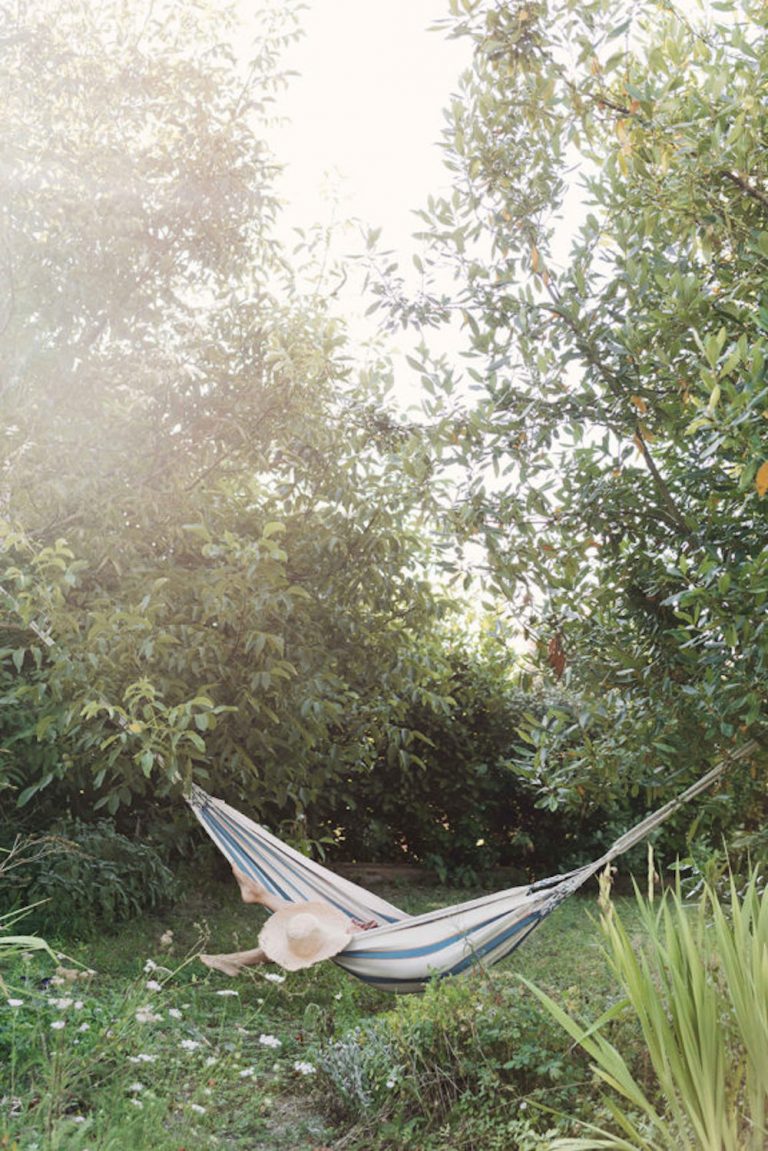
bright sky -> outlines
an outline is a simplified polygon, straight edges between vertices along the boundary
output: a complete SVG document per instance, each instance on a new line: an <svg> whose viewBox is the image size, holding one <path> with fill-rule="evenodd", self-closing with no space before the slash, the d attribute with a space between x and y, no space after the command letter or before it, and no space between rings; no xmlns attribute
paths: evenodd
<svg viewBox="0 0 768 1151"><path fill-rule="evenodd" d="M470 44L465 40L450 40L443 31L429 31L431 24L448 16L448 0L306 0L307 10L302 14L303 37L284 57L285 66L298 73L280 100L279 111L288 122L272 134L272 149L286 170L277 186L284 203L283 226L289 228L360 220L366 227L381 228L380 248L394 249L404 273L415 277L411 256L420 246L411 237L420 224L413 212L450 185L439 144L445 121L443 111L470 61ZM351 336L361 345L374 336L378 318L364 316L371 299L362 298L359 284L349 279L337 301ZM419 404L420 388L404 358L419 336L410 331L391 344L398 402L407 409ZM361 251L362 241L358 225L338 229L334 251L338 256Z"/></svg>
<svg viewBox="0 0 768 1151"><path fill-rule="evenodd" d="M329 189L336 192L342 218L359 218L372 227L383 227L382 243L405 253L410 264L410 235L419 225L412 213L432 194L448 185L439 147L444 108L470 55L466 41L448 40L443 32L428 32L429 25L448 14L448 0L308 0L303 19L305 38L286 55L285 64L298 73L280 102L280 110L291 122L273 134L273 145L278 159L288 167L278 188L286 203L285 215L290 225L306 227L318 222L327 224L333 215Z"/></svg>

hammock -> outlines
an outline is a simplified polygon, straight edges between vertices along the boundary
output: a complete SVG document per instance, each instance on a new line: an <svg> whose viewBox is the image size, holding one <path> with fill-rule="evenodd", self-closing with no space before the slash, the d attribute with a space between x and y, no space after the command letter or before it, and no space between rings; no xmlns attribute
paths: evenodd
<svg viewBox="0 0 768 1151"><path fill-rule="evenodd" d="M308 858L224 802L193 786L187 799L200 822L228 860L267 889L291 903L321 898L354 920L376 920L379 927L354 933L347 947L333 961L359 979L379 989L401 993L420 992L432 978L460 974L478 964L490 965L509 955L565 899L611 861L634 846L682 806L713 784L729 764L753 753L758 746L752 741L718 764L684 792L618 838L599 859L573 871L412 917L392 904Z"/></svg>

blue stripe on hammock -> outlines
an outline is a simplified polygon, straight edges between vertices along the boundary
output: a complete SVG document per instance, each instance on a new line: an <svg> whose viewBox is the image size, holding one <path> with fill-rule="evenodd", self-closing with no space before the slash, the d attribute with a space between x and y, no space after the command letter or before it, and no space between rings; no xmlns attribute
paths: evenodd
<svg viewBox="0 0 768 1151"><path fill-rule="evenodd" d="M349 973L367 984L391 987L413 984L424 986L433 979L458 975L517 934L523 932L515 947L519 946L549 912L549 908L544 911L531 914L504 933L481 947L473 949L471 953L444 971L433 971L422 977L416 975L400 978L381 975L367 975L349 968ZM342 951L333 961L345 968ZM390 953L391 958L397 958L397 953ZM356 953L349 958L356 958L361 953Z"/></svg>
<svg viewBox="0 0 768 1151"><path fill-rule="evenodd" d="M516 935L522 933L521 937L507 953L508 954L525 939L546 916L550 911L546 910L530 914L512 928L481 947L473 949L472 953L455 965L447 974L459 974L470 966L479 958L481 959Z"/></svg>
<svg viewBox="0 0 768 1151"><path fill-rule="evenodd" d="M260 852L271 860L277 861L281 867L276 868L276 872L284 882L290 882L288 877L292 877L305 886L300 887L291 885L294 896L292 900L287 891L278 887L274 879L270 879L271 885L277 889L277 893L285 898L290 902L297 902L295 895L300 903L306 899L305 890L306 885L312 888L312 884L306 881L297 865L291 863L278 849L256 837L250 830L236 824L234 820L229 819L229 824L237 827L242 838L246 839L252 850ZM325 897L326 902L332 903L335 907L350 918L354 917L354 912L338 901L329 897ZM219 818L225 821L229 818L219 812ZM226 834L222 826L222 834Z"/></svg>
<svg viewBox="0 0 768 1151"><path fill-rule="evenodd" d="M244 872L259 880L269 890L285 899L289 898L288 893L277 884L273 877L264 871L252 856L247 855L226 829L220 823L216 823L209 815L208 809L201 809L200 815L213 839L221 841Z"/></svg>
<svg viewBox="0 0 768 1151"><path fill-rule="evenodd" d="M349 958L360 959L399 959L416 958L435 953L463 939L469 938L472 933L485 928L495 922L508 917L509 912L504 912L487 919L466 931L460 931L453 935L440 940L435 943L421 945L396 951L386 950L381 951L373 950L356 950ZM403 921L403 927L407 926L408 921Z"/></svg>
<svg viewBox="0 0 768 1151"><path fill-rule="evenodd" d="M232 835L223 821L226 817L217 812L217 823L208 816L206 823L214 839L218 838L226 846L238 865L246 874L261 881L268 890L291 902L304 901L305 897L304 892L289 882L280 870L265 871L258 862L258 854L268 855L264 845L249 833L232 822L238 829L238 837L247 838L252 854L247 853L241 846L238 839ZM276 874L283 882L284 886L275 878ZM281 861L283 856L277 856Z"/></svg>
<svg viewBox="0 0 768 1151"><path fill-rule="evenodd" d="M302 902L306 899L304 889L290 882L291 875L295 878L300 877L300 873L295 867L291 867L280 852L261 841L248 830L237 824L222 813L217 813L218 823L214 825L217 833L230 849L244 865L242 869L248 874L254 867L268 888L289 902ZM278 861L281 867L276 867L274 872L267 872L261 869L257 861L259 854ZM246 854L229 832L229 826L236 826L239 837L247 841L253 854ZM345 914L351 917L350 911L336 901L335 906ZM276 873L288 887L281 887L274 877ZM283 867L289 875L284 874Z"/></svg>
<svg viewBox="0 0 768 1151"><path fill-rule="evenodd" d="M290 902L304 901L305 895L304 890L291 884L293 898L288 890L280 887L271 874L262 870L256 861L260 853L280 865L275 871L284 882L290 883L290 875L312 889L313 885L304 879L300 870L293 864L275 847L257 838L255 834L224 813L216 810L214 819L207 805L200 813L206 818L206 824L217 832L237 858L244 863L243 870L248 874L250 865L255 867L266 887ZM330 895L324 893L323 898L334 906L349 918L355 918L359 913L358 908L351 909ZM230 827L235 827L239 836L247 841L255 855L248 857L229 832ZM378 912L377 917L389 923L398 923L402 920ZM326 880L326 888L330 890L332 886ZM310 876L312 871L308 868Z"/></svg>

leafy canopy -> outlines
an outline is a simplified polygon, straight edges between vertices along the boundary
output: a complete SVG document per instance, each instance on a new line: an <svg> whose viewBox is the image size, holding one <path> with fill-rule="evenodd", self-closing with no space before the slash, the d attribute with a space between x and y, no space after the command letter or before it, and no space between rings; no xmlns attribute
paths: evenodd
<svg viewBox="0 0 768 1151"><path fill-rule="evenodd" d="M409 302L395 278L373 281L391 324L417 322L425 335L418 361L436 461L453 475L464 474L463 497L445 513L466 543L485 543L492 583L535 643L544 675L562 677L572 701L530 732L538 784L557 802L600 796L613 786L674 788L712 755L764 730L768 561L765 539L768 484L768 299L765 291L768 244L767 108L764 93L768 53L765 5L748 0L714 5L703 15L656 2L627 5L613 0L452 0L448 31L474 40L474 62L449 110L444 145L455 188L422 211L425 288ZM757 803L749 774L731 782L738 809ZM466 359L446 355L428 329L447 329Z"/></svg>
<svg viewBox="0 0 768 1151"><path fill-rule="evenodd" d="M250 61L238 55L236 10L224 5L46 1L6 13L0 38L2 123L2 393L2 584L5 613L0 636L2 720L1 788L43 825L69 807L75 815L139 805L148 812L190 776L247 800L250 810L300 813L321 789L330 798L335 780L370 763L382 742L400 740L398 715L431 672L410 656L410 637L439 618L445 606L426 580L425 532L430 508L414 435L386 412L383 385L354 379L342 329L300 265L319 267L323 253L306 246L289 263L273 235L275 164L263 140L283 83L279 55L298 31L292 5L266 10Z"/></svg>

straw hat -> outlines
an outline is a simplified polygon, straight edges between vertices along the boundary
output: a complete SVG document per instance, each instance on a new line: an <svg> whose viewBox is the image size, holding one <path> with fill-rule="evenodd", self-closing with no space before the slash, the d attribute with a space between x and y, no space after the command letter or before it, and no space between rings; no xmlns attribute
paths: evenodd
<svg viewBox="0 0 768 1151"><path fill-rule="evenodd" d="M337 954L350 942L349 921L345 915L324 902L318 901L308 901L282 907L272 914L263 927L259 937L259 945L269 958L287 970L299 970Z"/></svg>

